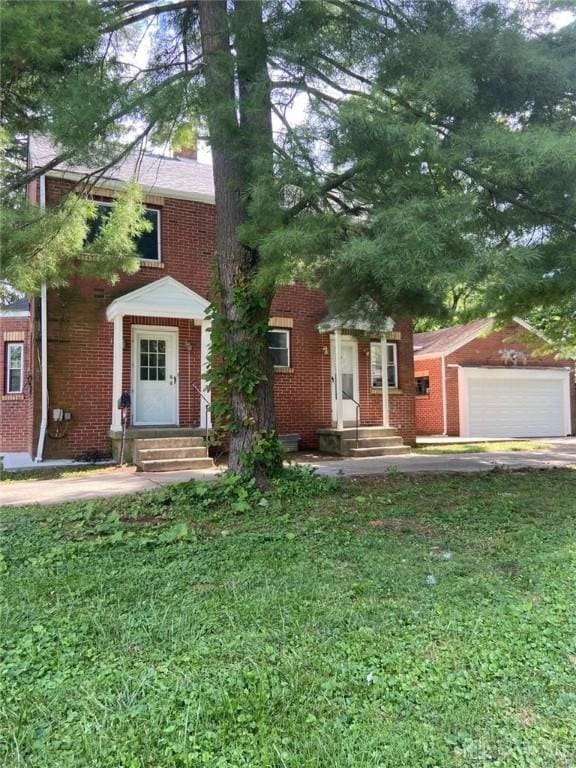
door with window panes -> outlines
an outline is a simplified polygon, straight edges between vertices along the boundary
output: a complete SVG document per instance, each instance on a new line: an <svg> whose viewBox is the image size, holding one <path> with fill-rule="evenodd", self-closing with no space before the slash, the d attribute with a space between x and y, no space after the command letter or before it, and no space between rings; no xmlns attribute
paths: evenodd
<svg viewBox="0 0 576 768"><path fill-rule="evenodd" d="M358 341L352 337L342 337L340 347L341 351L340 362L340 371L342 399L342 411L344 423L355 424L359 399L358 360ZM336 376L336 350L335 339L331 336L331 371L332 393L332 417L333 423L337 421L338 410Z"/></svg>
<svg viewBox="0 0 576 768"><path fill-rule="evenodd" d="M176 331L135 330L134 334L133 357L134 383L133 402L133 425L174 425L178 423L177 344L178 336Z"/></svg>

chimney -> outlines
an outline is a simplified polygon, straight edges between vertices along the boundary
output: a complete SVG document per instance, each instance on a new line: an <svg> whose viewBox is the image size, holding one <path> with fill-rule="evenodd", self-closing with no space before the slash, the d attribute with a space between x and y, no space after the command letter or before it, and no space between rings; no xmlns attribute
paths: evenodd
<svg viewBox="0 0 576 768"><path fill-rule="evenodd" d="M187 147L183 147L179 149L174 151L174 157L179 159L192 160L197 160L197 146L189 146Z"/></svg>

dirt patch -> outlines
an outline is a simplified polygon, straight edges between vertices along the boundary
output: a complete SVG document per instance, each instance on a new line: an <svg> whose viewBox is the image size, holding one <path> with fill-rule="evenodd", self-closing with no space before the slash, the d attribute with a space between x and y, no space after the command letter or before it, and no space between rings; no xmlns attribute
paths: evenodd
<svg viewBox="0 0 576 768"><path fill-rule="evenodd" d="M161 516L155 515L144 515L136 517L123 517L119 518L122 523L129 525L163 525L171 522L171 521Z"/></svg>
<svg viewBox="0 0 576 768"><path fill-rule="evenodd" d="M535 725L537 719L535 713L530 709L524 706L523 708L513 713L518 722L520 726L527 728L531 727Z"/></svg>
<svg viewBox="0 0 576 768"><path fill-rule="evenodd" d="M430 523L425 523L412 518L399 518L389 517L391 518L376 519L372 520L368 523L372 528L381 529L397 534L408 533L427 538L439 538L439 532L438 528Z"/></svg>
<svg viewBox="0 0 576 768"><path fill-rule="evenodd" d="M513 560L509 561L502 561L497 563L496 567L498 572L502 575L508 577L515 578L519 576L521 572L520 566L518 562Z"/></svg>

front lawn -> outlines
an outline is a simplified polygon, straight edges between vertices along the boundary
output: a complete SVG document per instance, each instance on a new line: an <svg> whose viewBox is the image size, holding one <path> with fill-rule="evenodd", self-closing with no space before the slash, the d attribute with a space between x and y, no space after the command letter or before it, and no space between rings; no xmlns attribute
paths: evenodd
<svg viewBox="0 0 576 768"><path fill-rule="evenodd" d="M550 451L552 446L548 443L530 440L510 440L506 441L493 441L473 443L443 443L423 445L413 449L413 453L427 455L435 455L469 453L519 452L538 451Z"/></svg>
<svg viewBox="0 0 576 768"><path fill-rule="evenodd" d="M486 766L567 768L576 764L576 577L575 560L576 472L570 470L465 476L372 478L360 481L306 480L305 473L294 470L272 495L262 498L219 480L214 486L186 484L143 495L44 508L6 509L2 512L0 707L0 765L15 768L182 768L193 766L220 768L440 768Z"/></svg>

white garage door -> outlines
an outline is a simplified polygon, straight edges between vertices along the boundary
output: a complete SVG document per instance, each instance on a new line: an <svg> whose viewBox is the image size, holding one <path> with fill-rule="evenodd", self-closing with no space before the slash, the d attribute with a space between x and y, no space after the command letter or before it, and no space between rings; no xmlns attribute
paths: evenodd
<svg viewBox="0 0 576 768"><path fill-rule="evenodd" d="M461 396L460 409L461 435L475 437L538 437L567 435L570 431L569 372L562 369L516 369L460 368L460 389Z"/></svg>

